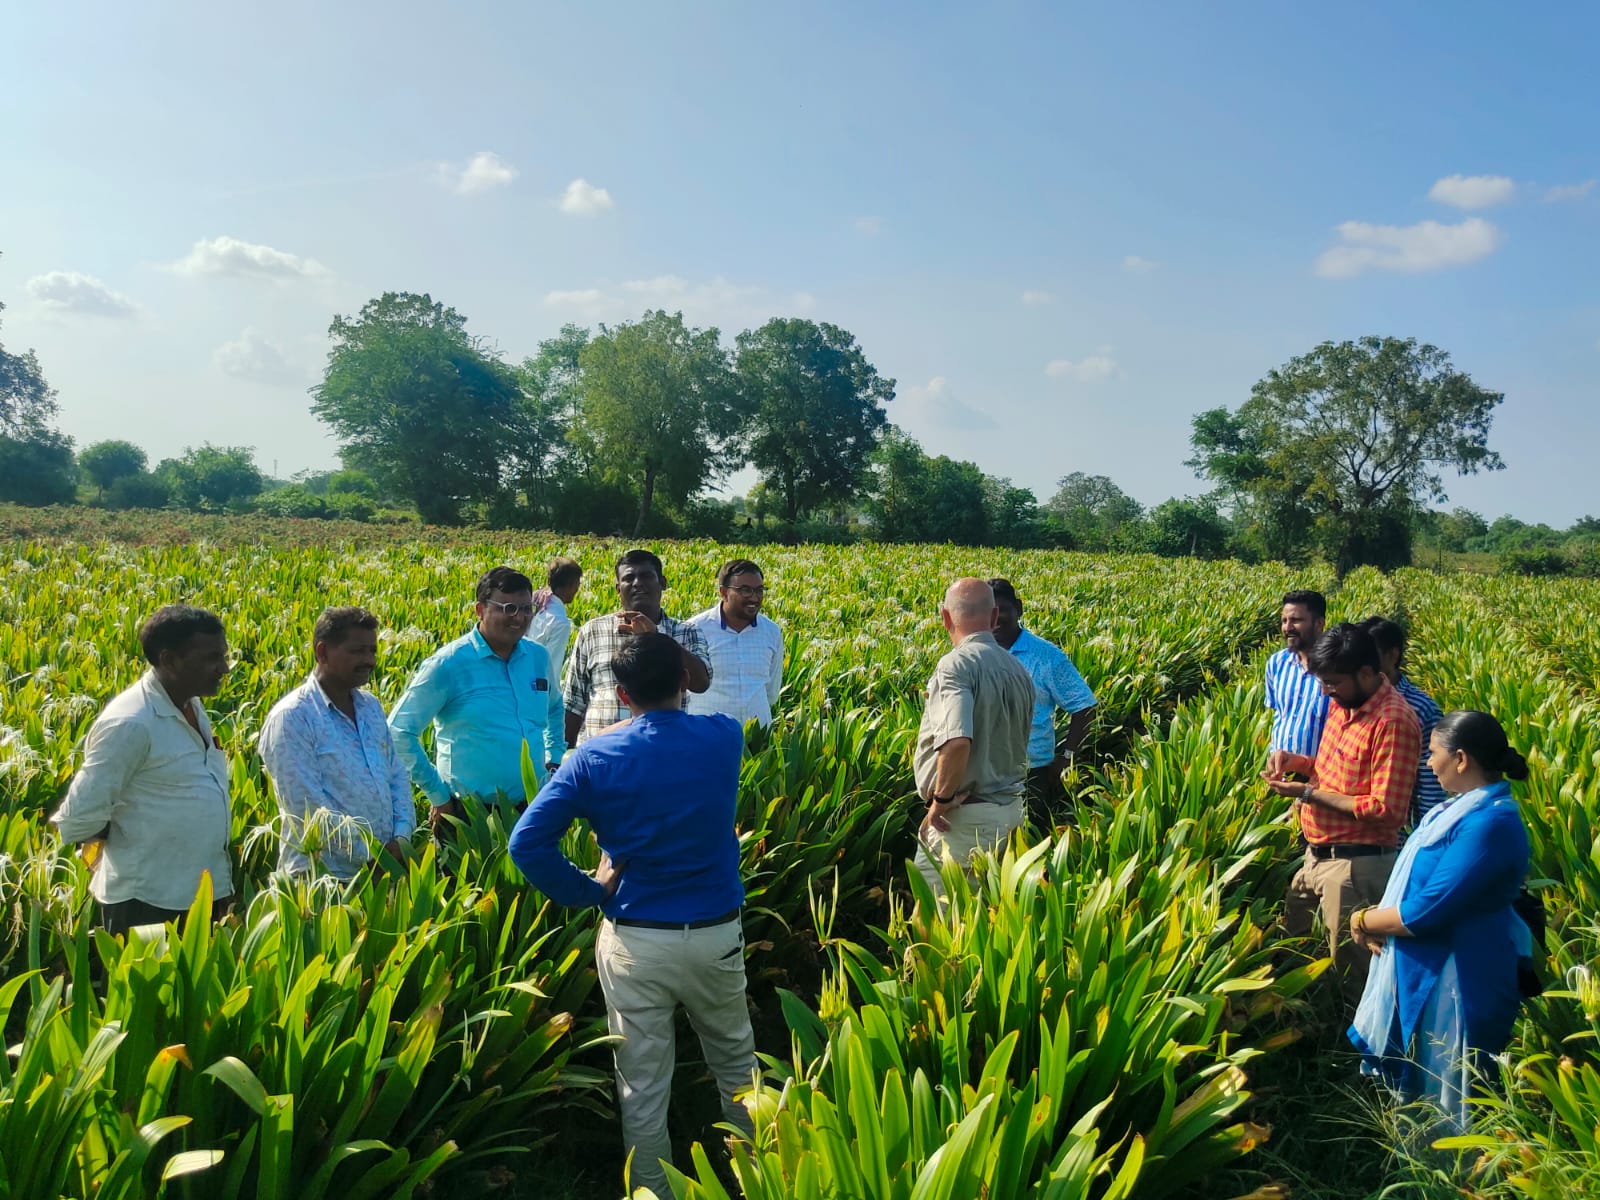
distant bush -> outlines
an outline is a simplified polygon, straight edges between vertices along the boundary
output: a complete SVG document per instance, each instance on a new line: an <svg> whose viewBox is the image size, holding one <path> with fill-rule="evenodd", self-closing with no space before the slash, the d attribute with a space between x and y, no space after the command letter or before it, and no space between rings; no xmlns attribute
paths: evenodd
<svg viewBox="0 0 1600 1200"><path fill-rule="evenodd" d="M1550 548L1509 550L1501 553L1498 558L1500 573L1534 577L1560 576L1571 573L1574 562L1559 550Z"/></svg>
<svg viewBox="0 0 1600 1200"><path fill-rule="evenodd" d="M146 508L153 509L165 508L171 500L171 487L165 478L143 471L118 478L106 489L105 503L108 508L121 510Z"/></svg>

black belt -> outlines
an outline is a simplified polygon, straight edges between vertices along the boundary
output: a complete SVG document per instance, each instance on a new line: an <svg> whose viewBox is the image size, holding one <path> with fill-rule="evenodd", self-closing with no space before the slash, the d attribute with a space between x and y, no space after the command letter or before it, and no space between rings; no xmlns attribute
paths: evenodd
<svg viewBox="0 0 1600 1200"><path fill-rule="evenodd" d="M1314 859L1320 860L1357 858L1395 852L1396 848L1392 846L1362 843L1308 843L1307 848Z"/></svg>
<svg viewBox="0 0 1600 1200"><path fill-rule="evenodd" d="M658 930L688 930L706 928L722 925L739 919L741 910L737 908L720 916L684 922L672 921L660 921L641 918L619 917L611 919L615 925Z"/></svg>

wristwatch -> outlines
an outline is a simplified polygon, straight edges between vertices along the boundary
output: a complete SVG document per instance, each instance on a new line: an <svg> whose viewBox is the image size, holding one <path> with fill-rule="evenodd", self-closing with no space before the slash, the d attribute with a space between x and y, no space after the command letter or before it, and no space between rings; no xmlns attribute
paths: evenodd
<svg viewBox="0 0 1600 1200"><path fill-rule="evenodd" d="M941 805L947 805L953 803L956 797L942 797L936 794L934 794L929 797L930 802Z"/></svg>

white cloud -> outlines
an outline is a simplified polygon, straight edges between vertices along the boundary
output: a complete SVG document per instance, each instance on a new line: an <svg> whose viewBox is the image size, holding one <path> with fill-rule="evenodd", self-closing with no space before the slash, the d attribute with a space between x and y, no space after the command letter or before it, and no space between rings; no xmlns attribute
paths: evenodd
<svg viewBox="0 0 1600 1200"><path fill-rule="evenodd" d="M63 314L76 314L123 318L137 315L138 308L129 298L114 291L96 278L74 271L52 271L29 280L25 286L30 297L47 311Z"/></svg>
<svg viewBox="0 0 1600 1200"><path fill-rule="evenodd" d="M1502 204L1514 198L1516 186L1512 179L1502 176L1464 176L1457 174L1437 180L1428 193L1430 199L1463 209L1478 209Z"/></svg>
<svg viewBox="0 0 1600 1200"><path fill-rule="evenodd" d="M900 394L900 402L912 406L928 424L950 429L974 431L997 428L997 422L987 414L962 400L954 394L946 377L936 376L923 385L909 387Z"/></svg>
<svg viewBox="0 0 1600 1200"><path fill-rule="evenodd" d="M857 232L865 236L875 236L880 233L883 225L883 218L878 216L862 216L855 219L854 226Z"/></svg>
<svg viewBox="0 0 1600 1200"><path fill-rule="evenodd" d="M1544 195L1544 201L1551 202L1575 201L1587 198L1595 189L1600 180L1591 179L1580 183L1554 186L1548 189Z"/></svg>
<svg viewBox="0 0 1600 1200"><path fill-rule="evenodd" d="M699 282L670 274L575 289L549 291L543 296L543 304L564 318L586 323L602 321L609 323L638 319L646 310L657 309L683 313L685 321L693 325L714 325L730 335L742 328L753 328L776 316L791 316L815 306L816 298L805 292L782 292L761 286L737 283L720 276Z"/></svg>
<svg viewBox="0 0 1600 1200"><path fill-rule="evenodd" d="M279 346L247 328L238 339L222 344L213 354L213 362L223 373L236 378L271 384L297 384L306 382L308 373L290 361Z"/></svg>
<svg viewBox="0 0 1600 1200"><path fill-rule="evenodd" d="M801 314L809 313L815 309L817 300L814 294L804 291L793 293L790 299L794 311Z"/></svg>
<svg viewBox="0 0 1600 1200"><path fill-rule="evenodd" d="M1052 360L1046 364L1045 374L1052 378L1064 378L1086 383L1102 382L1118 374L1119 367L1107 348L1102 348L1099 352L1076 361L1061 359Z"/></svg>
<svg viewBox="0 0 1600 1200"><path fill-rule="evenodd" d="M1498 227L1481 218L1469 218L1456 225L1427 221L1404 227L1349 221L1336 227L1342 243L1325 251L1315 262L1316 273L1327 278L1350 278L1369 270L1384 270L1411 273L1424 272L1468 264L1491 254L1501 242Z"/></svg>
<svg viewBox="0 0 1600 1200"><path fill-rule="evenodd" d="M476 195L498 187L510 184L519 174L518 170L495 153L488 151L479 151L463 167L452 164L440 164L439 177L448 187L462 195Z"/></svg>
<svg viewBox="0 0 1600 1200"><path fill-rule="evenodd" d="M1041 306L1053 303L1055 298L1049 291L1030 289L1024 291L1021 296L1021 302L1026 306Z"/></svg>
<svg viewBox="0 0 1600 1200"><path fill-rule="evenodd" d="M607 189L594 186L581 177L568 184L560 201L560 210L570 215L589 216L613 209L614 203Z"/></svg>
<svg viewBox="0 0 1600 1200"><path fill-rule="evenodd" d="M249 243L228 235L196 242L189 255L172 266L178 273L195 276L207 275L266 278L281 280L318 277L327 274L326 268L314 260L300 257L265 245Z"/></svg>
<svg viewBox="0 0 1600 1200"><path fill-rule="evenodd" d="M1126 255L1122 261L1123 270L1131 273L1146 274L1155 270L1159 266L1157 262L1138 255Z"/></svg>

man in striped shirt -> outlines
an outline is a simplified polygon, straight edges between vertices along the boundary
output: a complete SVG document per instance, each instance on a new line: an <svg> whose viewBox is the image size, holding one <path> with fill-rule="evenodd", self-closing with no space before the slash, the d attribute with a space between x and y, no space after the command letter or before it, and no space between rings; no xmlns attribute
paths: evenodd
<svg viewBox="0 0 1600 1200"><path fill-rule="evenodd" d="M1285 646L1269 658L1265 674L1265 704L1274 714L1269 740L1268 773L1276 777L1286 773L1285 759L1290 756L1315 758L1329 711L1329 701L1321 683L1308 667L1308 654L1324 630L1327 602L1320 592L1296 589L1282 597L1281 630Z"/></svg>
<svg viewBox="0 0 1600 1200"><path fill-rule="evenodd" d="M1406 677L1403 670L1407 641L1406 630L1396 622L1375 616L1362 623L1377 644L1383 674L1408 702L1420 721L1422 752L1410 815L1410 826L1415 827L1427 813L1447 799L1446 795L1428 763L1430 738L1434 727L1442 716L1442 711L1435 701Z"/></svg>
<svg viewBox="0 0 1600 1200"><path fill-rule="evenodd" d="M1420 724L1411 707L1381 673L1377 645L1361 626L1343 623L1328 629L1311 651L1309 665L1334 703L1316 756L1288 755L1283 769L1310 777L1306 784L1270 771L1262 775L1271 791L1295 801L1307 850L1285 896L1284 927L1289 937L1308 937L1319 913L1348 1004L1359 1003L1371 956L1350 941L1348 922L1354 907L1379 903L1394 864L1400 833L1408 815L1420 756Z"/></svg>

